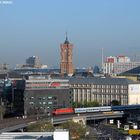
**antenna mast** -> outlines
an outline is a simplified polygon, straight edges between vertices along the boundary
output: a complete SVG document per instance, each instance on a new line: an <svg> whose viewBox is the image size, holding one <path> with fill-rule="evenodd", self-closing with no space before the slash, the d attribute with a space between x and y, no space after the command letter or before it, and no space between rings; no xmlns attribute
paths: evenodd
<svg viewBox="0 0 140 140"><path fill-rule="evenodd" d="M104 60L104 52L103 51L104 51L102 47L102 72L103 72L103 68Z"/></svg>

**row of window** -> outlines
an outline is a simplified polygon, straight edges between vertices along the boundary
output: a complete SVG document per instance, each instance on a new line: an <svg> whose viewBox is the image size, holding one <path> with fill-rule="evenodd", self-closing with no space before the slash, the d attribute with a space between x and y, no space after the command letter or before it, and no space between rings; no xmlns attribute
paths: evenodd
<svg viewBox="0 0 140 140"><path fill-rule="evenodd" d="M99 88L106 88L104 89L109 88L123 89L127 89L127 85L98 85L84 84L75 84L71 86L74 87L86 87Z"/></svg>
<svg viewBox="0 0 140 140"><path fill-rule="evenodd" d="M52 84L54 82L54 83L67 84L69 83L67 82L62 82L58 81L60 82L57 81L54 81L50 82L26 82L27 86L29 83L29 85L32 84Z"/></svg>
<svg viewBox="0 0 140 140"><path fill-rule="evenodd" d="M46 88L44 89L50 88L54 88L52 89L56 88L58 89L59 88L68 88L66 87L60 87L50 86L52 87L48 86L26 86L26 88L31 89L38 88L36 89L40 89L44 88L42 89Z"/></svg>
<svg viewBox="0 0 140 140"><path fill-rule="evenodd" d="M49 96L47 97L38 97L37 99L40 100L56 100L58 98L55 96L51 97L53 96ZM28 99L32 100L36 99L36 98L33 96Z"/></svg>
<svg viewBox="0 0 140 140"><path fill-rule="evenodd" d="M86 94L74 94L74 101L77 102L89 101L87 102L92 101L97 101L101 104L109 103L108 104L113 100L116 100L121 101L122 106L123 105L127 104L128 100L128 96L126 95L114 95L106 94L108 95L102 94L98 95L100 94L88 94L90 95Z"/></svg>
<svg viewBox="0 0 140 140"><path fill-rule="evenodd" d="M117 93L115 94L119 93L117 94L122 93L120 94L125 93L127 94L128 91L126 90L120 89L122 90L118 89L74 89L74 93L84 93L82 94L87 93L115 93L113 94Z"/></svg>
<svg viewBox="0 0 140 140"><path fill-rule="evenodd" d="M57 104L57 102L54 102L54 103L51 101L47 102L39 102L40 105L44 105L49 104L47 105ZM36 103L34 102L29 102L30 105L34 105Z"/></svg>

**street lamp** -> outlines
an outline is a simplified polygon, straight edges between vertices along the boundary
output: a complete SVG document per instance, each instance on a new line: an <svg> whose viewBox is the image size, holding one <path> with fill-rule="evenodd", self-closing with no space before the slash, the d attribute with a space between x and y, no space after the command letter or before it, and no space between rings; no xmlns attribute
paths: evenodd
<svg viewBox="0 0 140 140"><path fill-rule="evenodd" d="M14 99L15 101L14 94L14 88L13 84L11 84L12 88L12 108L14 108Z"/></svg>

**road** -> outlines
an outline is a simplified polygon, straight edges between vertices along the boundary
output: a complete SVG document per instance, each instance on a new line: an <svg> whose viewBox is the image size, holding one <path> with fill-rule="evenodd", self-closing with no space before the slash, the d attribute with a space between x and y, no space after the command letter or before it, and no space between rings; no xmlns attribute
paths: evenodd
<svg viewBox="0 0 140 140"><path fill-rule="evenodd" d="M92 137L96 137L97 140L126 140L126 135L123 134L117 131L116 129L106 125L102 124L97 124L99 125L94 126L96 125L92 126L89 126L90 130L90 135L88 136Z"/></svg>
<svg viewBox="0 0 140 140"><path fill-rule="evenodd" d="M27 123L31 122L36 121L36 117L34 116L30 116L32 117L25 118L19 117L21 118L15 118L17 117L5 119L1 121L0 122L0 129L13 126L15 125Z"/></svg>
<svg viewBox="0 0 140 140"><path fill-rule="evenodd" d="M121 117L122 114L110 114L94 113L87 113L85 114L74 114L64 115L54 116L53 119L52 119L54 124L57 124L65 122L69 120L73 119L73 117L84 117L88 120L90 120L94 119L94 120L102 118L115 117L117 117L117 115ZM1 121L0 122L0 129L11 127L13 126L13 128L14 130L15 126L19 128L20 127L16 125L21 125L21 126L25 124L26 125L31 122L33 122L37 120L37 117L37 116L31 116L27 118L15 118L17 117L13 118L5 119ZM47 117L45 116L39 116L38 117L41 121L41 119L47 119ZM51 117L49 117L48 120L52 118ZM10 129L11 130L12 128Z"/></svg>

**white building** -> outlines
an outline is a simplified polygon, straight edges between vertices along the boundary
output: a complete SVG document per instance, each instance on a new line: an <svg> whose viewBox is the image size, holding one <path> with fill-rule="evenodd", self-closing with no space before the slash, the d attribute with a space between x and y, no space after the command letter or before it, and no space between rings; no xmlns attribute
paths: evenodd
<svg viewBox="0 0 140 140"><path fill-rule="evenodd" d="M140 66L140 62L131 62L130 58L125 56L110 56L109 58L108 56L103 64L103 73L105 74L112 75L116 75L129 70L134 68Z"/></svg>

